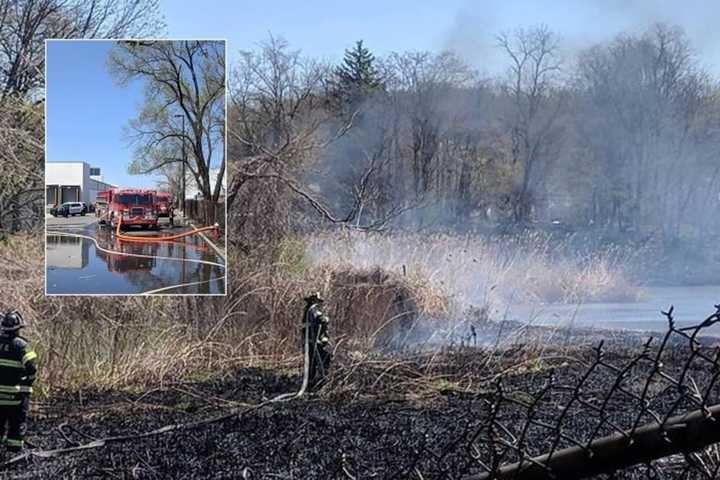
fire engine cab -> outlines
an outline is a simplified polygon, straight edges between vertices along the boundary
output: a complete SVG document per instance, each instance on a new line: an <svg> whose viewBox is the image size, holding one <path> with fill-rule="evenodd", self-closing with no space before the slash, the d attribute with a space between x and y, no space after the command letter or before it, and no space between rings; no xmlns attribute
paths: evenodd
<svg viewBox="0 0 720 480"><path fill-rule="evenodd" d="M98 198L103 200L107 203L107 207L104 212L100 217L100 223L108 224L115 229L119 218L122 218L121 227L125 227L138 226L144 229L148 228L155 229L158 225L158 215L156 202L154 192L150 190L134 189L112 189L112 190L98 194Z"/></svg>

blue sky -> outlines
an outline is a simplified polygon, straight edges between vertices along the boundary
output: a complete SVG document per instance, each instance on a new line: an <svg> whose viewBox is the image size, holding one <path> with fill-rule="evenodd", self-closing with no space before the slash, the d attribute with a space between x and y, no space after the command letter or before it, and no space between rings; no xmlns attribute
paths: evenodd
<svg viewBox="0 0 720 480"><path fill-rule="evenodd" d="M127 167L132 159L133 150L123 136L123 127L136 115L142 103L142 82L136 81L124 87L116 86L106 67L106 59L113 42L95 42L49 41L47 48L47 161L84 161L95 167L100 167L105 181L123 186L141 187L153 187L156 177L127 175Z"/></svg>
<svg viewBox="0 0 720 480"><path fill-rule="evenodd" d="M504 58L493 45L495 34L519 27L543 23L560 35L563 49L568 55L597 42L606 41L622 31L640 32L655 22L667 22L683 27L697 52L700 62L720 76L720 29L715 27L720 14L720 3L707 0L685 0L681 2L654 0L605 0L601 1L551 0L442 0L368 0L352 3L327 0L278 0L262 2L255 0L207 0L200 9L197 2L189 0L160 0L167 24L167 35L171 38L223 38L228 40L228 51L231 68L238 51L253 49L271 33L284 38L307 55L335 62L341 59L344 50L360 38L379 56L395 51L420 50L453 50L480 71L494 75L502 73L505 67ZM133 153L123 136L122 127L137 114L142 98L142 85L138 81L126 87L116 86L107 72L106 59L111 43L54 41L48 43L47 84L48 132L48 161L81 160L102 168L107 181L125 186L153 186L155 178L127 175L127 167Z"/></svg>
<svg viewBox="0 0 720 480"><path fill-rule="evenodd" d="M377 54L382 55L392 51L453 49L479 70L492 74L503 72L505 67L500 54L493 46L495 35L502 31L544 23L561 36L565 50L569 54L594 43L607 40L622 31L641 31L657 21L676 24L684 28L703 62L715 72L720 73L720 29L716 27L720 14L720 3L709 0L685 0L678 2L659 0L402 0L365 0L361 2L343 2L328 0L207 0L198 8L198 3L190 0L160 0L168 26L168 34L174 38L200 36L228 39L228 55L231 61L240 49L252 49L271 32L288 40L292 46L312 56L334 61L341 58L344 49L360 38Z"/></svg>

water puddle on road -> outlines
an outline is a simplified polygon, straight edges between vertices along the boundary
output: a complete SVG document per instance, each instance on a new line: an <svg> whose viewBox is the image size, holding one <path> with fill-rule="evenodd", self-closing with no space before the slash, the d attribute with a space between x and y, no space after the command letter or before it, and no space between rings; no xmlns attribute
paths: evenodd
<svg viewBox="0 0 720 480"><path fill-rule="evenodd" d="M47 294L129 294L148 293L171 294L225 294L225 260L198 234L173 241L145 243L119 241L106 229L87 228L81 231L48 231L46 247L47 271ZM183 230L174 230L173 235Z"/></svg>

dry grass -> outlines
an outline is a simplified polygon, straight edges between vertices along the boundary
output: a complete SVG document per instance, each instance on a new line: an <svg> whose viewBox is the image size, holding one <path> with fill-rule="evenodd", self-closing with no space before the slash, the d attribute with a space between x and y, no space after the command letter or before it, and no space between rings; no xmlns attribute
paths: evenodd
<svg viewBox="0 0 720 480"><path fill-rule="evenodd" d="M258 366L283 367L301 364L299 336L303 298L310 291L320 290L329 299L327 309L332 317L332 336L341 349L371 349L392 335L398 324L430 309L441 312L446 306L441 297L426 282L376 270L363 271L344 268L309 267L301 262L302 253L275 263L256 263L246 258L232 258L228 297L48 297L44 296L43 241L37 236L8 236L0 251L0 280L3 286L0 308L19 308L30 324L25 333L35 344L42 361L39 392L50 395L54 389L115 388L160 384L202 375L230 373L238 367Z"/></svg>
<svg viewBox="0 0 720 480"><path fill-rule="evenodd" d="M345 265L349 268L371 269L378 268L392 272L404 272L411 278L422 278L441 290L444 298L452 298L455 306L463 309L468 305L501 307L508 303L559 302L636 301L643 291L633 286L625 266L639 253L624 249L610 248L590 254L561 255L566 246L552 241L550 237L537 233L492 239L476 236L428 235L414 234L392 235L367 234L354 232L341 235L320 235L308 240L307 252L312 252L313 263L320 265Z"/></svg>
<svg viewBox="0 0 720 480"><path fill-rule="evenodd" d="M243 257L232 258L228 297L44 297L43 244L40 236L8 236L0 249L0 280L3 285L0 308L19 308L31 324L26 333L34 341L42 359L41 393L50 394L54 389L109 388L152 385L211 374L229 374L239 367L256 366L283 368L300 366L299 332L304 295L319 289L328 299L327 309L332 318L331 333L339 352L352 352L360 362L371 357L373 351L389 346L420 318L437 331L452 330L452 323L458 316L454 306L473 304L483 306L507 298L572 300L581 297L604 298L633 292L622 272L622 252L609 252L579 261L553 260L549 244L541 237L517 238L503 244L472 237L424 236L327 235L303 241L288 241L274 263ZM433 374L426 379L415 379L434 390L446 380ZM432 364L419 370L433 372Z"/></svg>

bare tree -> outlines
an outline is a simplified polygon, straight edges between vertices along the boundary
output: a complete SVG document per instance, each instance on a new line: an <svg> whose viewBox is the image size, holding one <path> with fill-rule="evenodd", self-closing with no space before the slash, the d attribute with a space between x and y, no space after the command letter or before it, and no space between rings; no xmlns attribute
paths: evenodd
<svg viewBox="0 0 720 480"><path fill-rule="evenodd" d="M681 31L662 25L656 25L640 36L621 35L608 45L596 47L584 53L579 64L581 89L588 103L577 120L577 125L599 168L595 172L595 201L610 208L596 207L596 220L613 225L620 229L659 229L669 238L678 236L681 226L701 220L688 215L692 206L704 203L717 186L715 180L708 183L716 157L717 134L710 119L717 114L715 95L707 75L696 67L689 44ZM697 225L706 223L702 219Z"/></svg>
<svg viewBox="0 0 720 480"><path fill-rule="evenodd" d="M224 42L212 41L168 41L136 42L120 42L111 53L109 61L111 70L121 84L138 78L146 81L145 100L142 110L136 119L131 122L129 130L132 141L137 145L134 163L130 167L130 172L144 174L152 172L179 161L178 146L184 143L192 158L182 158L193 177L203 198L217 203L222 191L225 168L224 142L225 88L225 71Z"/></svg>
<svg viewBox="0 0 720 480"><path fill-rule="evenodd" d="M37 225L37 219L42 218L42 200L44 196L44 170L42 165L44 148L42 124L43 104L28 104L18 99L7 98L0 112L0 162L3 172L0 176L0 230L14 231L30 229Z"/></svg>
<svg viewBox="0 0 720 480"><path fill-rule="evenodd" d="M514 206L514 216L516 221L527 221L531 216L533 190L542 186L550 157L548 151L557 136L554 130L562 104L558 86L561 64L558 54L558 42L556 36L543 25L529 29L519 29L512 34L502 33L497 38L498 46L508 55L511 64L508 75L507 83L502 88L511 101L511 108L506 120L512 142L512 153L513 161L521 166L522 173L512 195L512 202Z"/></svg>
<svg viewBox="0 0 720 480"><path fill-rule="evenodd" d="M442 158L442 150L447 141L468 119L470 112L467 93L471 88L476 76L463 61L450 52L433 53L429 52L408 52L403 54L393 53L383 62L392 111L388 114L395 116L394 139L398 153L396 175L392 182L395 189L409 180L410 185L405 194L419 204L432 209L447 192L447 185L442 185L442 180L453 162L452 158ZM419 212L415 217L421 220L426 216Z"/></svg>
<svg viewBox="0 0 720 480"><path fill-rule="evenodd" d="M271 36L256 52L241 52L241 58L233 77L229 134L231 141L230 149L236 168L229 190L228 207L235 205L236 216L235 223L244 235L253 236L249 232L255 232L255 239L268 238L287 230L292 222L290 217L308 207L327 222L352 228L371 229L380 228L389 222L389 217L374 220L368 224L358 223L358 216L370 192L370 180L377 171L379 159L370 155L365 169L359 177L355 186L347 192L354 200L346 213L339 214L327 203L313 178L312 169L327 148L349 132L357 115L351 114L349 120L341 120L331 108L327 79L331 71L327 65L305 58L297 51L292 51L286 41Z"/></svg>
<svg viewBox="0 0 720 480"><path fill-rule="evenodd" d="M152 35L162 32L164 24L158 13L158 0L0 0L0 166L3 172L0 188L0 227L11 231L36 227L43 218L42 200L44 188L43 169L44 45L45 38L90 38Z"/></svg>
<svg viewBox="0 0 720 480"><path fill-rule="evenodd" d="M69 0L0 0L0 99L14 93L23 95L30 92L41 95L37 89L44 85L44 39L49 38L117 38L125 36L133 37L156 34L162 31L164 24L159 15L157 0L91 0L87 1Z"/></svg>

